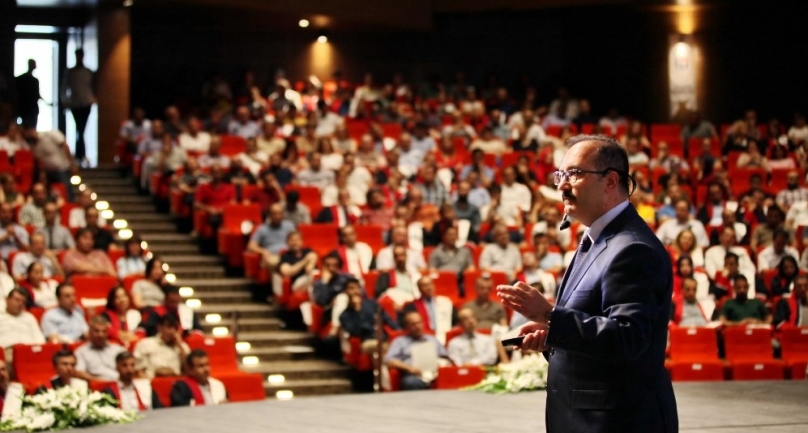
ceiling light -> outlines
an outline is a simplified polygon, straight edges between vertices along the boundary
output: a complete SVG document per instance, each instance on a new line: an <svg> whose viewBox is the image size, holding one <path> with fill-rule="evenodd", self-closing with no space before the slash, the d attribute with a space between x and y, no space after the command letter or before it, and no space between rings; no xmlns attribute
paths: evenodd
<svg viewBox="0 0 808 433"><path fill-rule="evenodd" d="M308 27L310 23L309 22L307 19L301 19L299 22L299 26L302 28L304 28Z"/></svg>

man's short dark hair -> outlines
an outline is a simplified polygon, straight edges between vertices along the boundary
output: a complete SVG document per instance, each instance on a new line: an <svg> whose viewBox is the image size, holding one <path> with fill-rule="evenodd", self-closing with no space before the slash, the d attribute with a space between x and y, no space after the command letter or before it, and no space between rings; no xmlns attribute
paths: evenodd
<svg viewBox="0 0 808 433"><path fill-rule="evenodd" d="M737 263L738 261L739 263L739 256L736 254L731 252L727 252L724 259L725 261L728 259L735 259Z"/></svg>
<svg viewBox="0 0 808 433"><path fill-rule="evenodd" d="M179 328L180 324L178 319L174 314L167 313L160 317L158 321L158 325L168 327ZM155 312L151 314L156 314Z"/></svg>
<svg viewBox="0 0 808 433"><path fill-rule="evenodd" d="M162 292L163 290L164 295L174 294L178 294L180 293L179 288L178 286L171 284L166 284L166 285L162 287Z"/></svg>
<svg viewBox="0 0 808 433"><path fill-rule="evenodd" d="M336 260L338 263L338 267L342 268L343 264L342 258L340 257L338 253L334 252L332 252L328 254L323 258L323 261L331 259L332 260Z"/></svg>
<svg viewBox="0 0 808 433"><path fill-rule="evenodd" d="M583 134L574 136L568 139L566 143L568 148L582 142L593 142L597 144L596 170L603 171L607 170L614 171L619 175L621 191L628 195L629 193L629 169L628 156L626 150L612 137L605 135L587 135Z"/></svg>
<svg viewBox="0 0 808 433"><path fill-rule="evenodd" d="M94 236L93 232L92 231L89 227L83 227L78 230L73 238L77 241L86 233L90 233Z"/></svg>
<svg viewBox="0 0 808 433"><path fill-rule="evenodd" d="M29 294L27 290L17 287L16 287L9 291L9 292L7 296L7 299L11 298L14 294L18 294L22 296L26 299L26 303L30 302L29 301Z"/></svg>
<svg viewBox="0 0 808 433"><path fill-rule="evenodd" d="M779 237L785 238L787 241L790 237L789 233L786 230L780 229L776 229L773 233L772 239Z"/></svg>
<svg viewBox="0 0 808 433"><path fill-rule="evenodd" d="M199 349L194 349L187 355L186 359L186 363L189 367L193 365L193 361L197 359L209 357L205 350Z"/></svg>
<svg viewBox="0 0 808 433"><path fill-rule="evenodd" d="M65 283L59 284L56 289L55 291L55 295L57 299L61 296L63 290L68 287L75 288L72 283L66 282Z"/></svg>
<svg viewBox="0 0 808 433"><path fill-rule="evenodd" d="M355 284L359 285L360 289L362 285L360 282L357 278L349 278L344 282L343 286L343 290L347 288L349 284Z"/></svg>
<svg viewBox="0 0 808 433"><path fill-rule="evenodd" d="M75 355L71 350L62 348L55 353L54 354L52 358L52 364L55 366L53 367L57 366L58 362L61 358L71 357L75 358Z"/></svg>
<svg viewBox="0 0 808 433"><path fill-rule="evenodd" d="M135 357L131 352L127 351L121 351L115 358L116 365L117 364L123 362L130 359L134 359Z"/></svg>
<svg viewBox="0 0 808 433"><path fill-rule="evenodd" d="M749 283L748 280L745 275L741 274L739 274L734 277L734 282L738 283L737 282L737 281L742 280L748 283Z"/></svg>

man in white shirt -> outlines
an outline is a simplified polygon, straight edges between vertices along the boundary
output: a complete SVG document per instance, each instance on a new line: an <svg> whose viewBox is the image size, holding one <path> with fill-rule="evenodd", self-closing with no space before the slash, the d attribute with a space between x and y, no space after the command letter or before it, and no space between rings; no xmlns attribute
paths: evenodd
<svg viewBox="0 0 808 433"><path fill-rule="evenodd" d="M158 409L164 407L157 394L153 391L149 379L145 378L135 378L137 373L135 356L130 352L126 351L122 351L114 358L119 379L103 391L115 398L119 403L119 408L124 410L135 411L144 411L152 409Z"/></svg>
<svg viewBox="0 0 808 433"><path fill-rule="evenodd" d="M740 272L749 278L753 278L756 271L755 266L745 248L736 245L736 238L735 229L729 225L722 228L719 238L719 245L716 245L706 250L704 255L705 265L705 270L710 279L715 279L716 273L724 268L724 262L727 252L735 253L739 259L739 268Z"/></svg>
<svg viewBox="0 0 808 433"><path fill-rule="evenodd" d="M66 142L64 134L57 130L43 132L39 133L35 128L28 128L24 130L24 135L29 144L33 145L33 153L40 166L47 174L49 180L59 182L70 186L71 170L75 163L72 153ZM74 199L72 188L67 188L68 201L73 201Z"/></svg>
<svg viewBox="0 0 808 433"><path fill-rule="evenodd" d="M12 274L16 279L25 278L29 266L34 262L38 262L42 264L43 268L43 277L50 278L55 276L63 278L64 274L62 268L55 253L46 249L46 245L45 236L41 233L34 233L30 238L30 247L28 252L18 252L14 257L12 264Z"/></svg>
<svg viewBox="0 0 808 433"><path fill-rule="evenodd" d="M418 122L415 126L411 140L414 148L419 149L425 154L434 151L437 146L434 139L429 134L427 125L423 122Z"/></svg>
<svg viewBox="0 0 808 433"><path fill-rule="evenodd" d="M498 356L497 343L492 336L477 332L477 321L474 312L469 308L463 308L457 313L458 321L463 333L449 341L447 350L450 358L454 364L459 366L468 365L474 366L483 365L495 365L498 360Z"/></svg>
<svg viewBox="0 0 808 433"><path fill-rule="evenodd" d="M483 271L496 271L505 272L508 276L508 280L513 280L522 269L521 255L518 247L514 244L509 242L509 235L507 227L503 225L497 225L492 230L494 242L487 244L482 251L479 260L479 268Z"/></svg>
<svg viewBox="0 0 808 433"><path fill-rule="evenodd" d="M15 288L10 291L6 299L6 309L4 313L0 314L0 347L8 349L17 344L35 345L45 343L45 339L43 334L35 317L30 313L24 310L28 299L28 295L23 289Z"/></svg>
<svg viewBox="0 0 808 433"><path fill-rule="evenodd" d="M352 225L347 225L339 229L340 246L336 247L336 252L342 260L343 264L343 271L353 274L356 278L362 281L365 275L370 269L371 263L373 260L373 255L372 250L368 244L357 241L356 231Z"/></svg>
<svg viewBox="0 0 808 433"><path fill-rule="evenodd" d="M778 230L774 232L772 244L764 248L758 255L758 272L762 272L771 269L777 268L783 258L787 256L792 256L795 260L799 261L799 254L796 249L788 245L789 239L789 234L784 230Z"/></svg>
<svg viewBox="0 0 808 433"><path fill-rule="evenodd" d="M500 207L507 209L518 209L523 212L527 212L532 202L532 194L530 190L526 185L516 182L516 174L515 169L511 166L503 168L502 174L503 182L501 188ZM505 218L505 225L511 226L515 224L514 218ZM509 212L508 215L513 214Z"/></svg>
<svg viewBox="0 0 808 433"><path fill-rule="evenodd" d="M687 199L678 199L675 204L675 218L666 221L660 225L656 232L657 237L666 245L672 244L681 231L688 229L695 235L697 245L703 248L709 247L709 240L702 222L692 217L690 213L690 205Z"/></svg>
<svg viewBox="0 0 808 433"><path fill-rule="evenodd" d="M156 336L144 338L135 346L134 353L137 360L137 369L149 379L159 376L177 376L181 374L182 368L182 361L190 350L188 345L182 340L179 321L173 314L166 314L160 317L157 328L158 332Z"/></svg>
<svg viewBox="0 0 808 433"><path fill-rule="evenodd" d="M335 182L335 175L333 171L323 169L321 163L321 155L318 153L310 153L308 159L309 167L300 171L297 175L298 184L305 186L314 186L322 191L324 189Z"/></svg>
<svg viewBox="0 0 808 433"><path fill-rule="evenodd" d="M408 234L406 227L398 226L392 229L391 240L391 244L379 250L376 256L376 269L380 271L385 271L395 268L395 263L393 257L393 250L396 246L400 246L406 248L406 268L408 272L416 272L427 268L423 255L419 252L411 248L407 248Z"/></svg>
<svg viewBox="0 0 808 433"><path fill-rule="evenodd" d="M180 148L187 152L205 153L209 150L211 139L211 135L202 129L202 123L197 117L191 116L187 122L187 131L181 133L178 137L178 141Z"/></svg>
<svg viewBox="0 0 808 433"><path fill-rule="evenodd" d="M120 378L116 366L116 356L125 350L122 346L108 341L108 333L110 325L105 316L97 315L90 320L90 329L88 335L88 343L79 346L75 351L77 362L75 376L88 381L115 381Z"/></svg>
<svg viewBox="0 0 808 433"><path fill-rule="evenodd" d="M399 171L407 178L411 177L418 172L424 160L426 154L420 148L416 148L413 144L411 135L404 131L400 136L399 141L396 148L399 150L398 167Z"/></svg>

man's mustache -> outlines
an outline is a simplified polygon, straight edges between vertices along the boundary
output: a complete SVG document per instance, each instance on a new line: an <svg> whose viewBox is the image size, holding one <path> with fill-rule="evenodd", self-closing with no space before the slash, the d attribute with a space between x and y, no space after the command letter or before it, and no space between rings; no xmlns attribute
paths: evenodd
<svg viewBox="0 0 808 433"><path fill-rule="evenodd" d="M571 192L567 191L563 191L562 194L562 198L564 199L575 200L576 198Z"/></svg>

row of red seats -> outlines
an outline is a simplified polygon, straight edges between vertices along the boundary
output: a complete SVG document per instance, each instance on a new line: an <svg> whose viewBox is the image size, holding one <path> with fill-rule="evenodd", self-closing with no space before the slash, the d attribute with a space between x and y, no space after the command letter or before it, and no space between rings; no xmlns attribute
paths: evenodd
<svg viewBox="0 0 808 433"><path fill-rule="evenodd" d="M237 354L233 337L206 337L199 335L193 335L185 340L191 349L201 349L206 351L210 362L211 374L225 384L231 401L265 400L262 375L255 373L246 373L239 370L237 363ZM33 391L50 380L55 373L52 364L52 357L56 352L65 348L74 350L85 342L70 345L56 344L32 345L17 345L13 347L13 358L12 367L17 381L23 384L28 391ZM168 406L171 386L179 378L154 378L153 386L164 405ZM106 383L100 382L90 386L100 390L106 387ZM0 350L0 359L4 359L4 352Z"/></svg>
<svg viewBox="0 0 808 433"><path fill-rule="evenodd" d="M0 173L10 173L14 175L17 191L26 195L29 191L33 182L34 170L37 164L32 152L29 150L22 149L15 152L14 158L12 163L6 150L0 150Z"/></svg>
<svg viewBox="0 0 808 433"><path fill-rule="evenodd" d="M722 332L725 350L725 359L719 359L717 330L709 328L684 328L672 327L670 331L670 358L666 365L675 381L763 380L804 379L808 362L808 327L784 327L779 330L781 350L781 359L775 359L772 350L772 330L738 327L726 327Z"/></svg>

